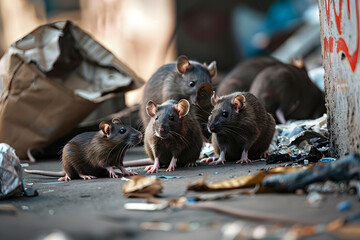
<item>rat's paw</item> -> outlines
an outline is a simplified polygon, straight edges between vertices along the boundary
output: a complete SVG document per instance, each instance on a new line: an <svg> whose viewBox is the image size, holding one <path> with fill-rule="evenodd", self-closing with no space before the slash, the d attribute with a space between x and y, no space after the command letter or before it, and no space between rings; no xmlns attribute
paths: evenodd
<svg viewBox="0 0 360 240"><path fill-rule="evenodd" d="M97 178L95 176L87 175L83 175L79 174L79 176L85 180L89 180Z"/></svg>
<svg viewBox="0 0 360 240"><path fill-rule="evenodd" d="M238 164L250 163L252 161L249 159L241 159L235 162Z"/></svg>
<svg viewBox="0 0 360 240"><path fill-rule="evenodd" d="M118 178L118 177L113 168L111 167L107 167L106 169L109 173L109 178Z"/></svg>
<svg viewBox="0 0 360 240"><path fill-rule="evenodd" d="M215 161L217 159L213 157L208 157L210 158L205 158L200 161L202 163L206 162L204 163L210 163Z"/></svg>
<svg viewBox="0 0 360 240"><path fill-rule="evenodd" d="M176 171L175 170L175 166L169 166L166 170L166 172Z"/></svg>
<svg viewBox="0 0 360 240"><path fill-rule="evenodd" d="M143 170L147 171L147 173L152 173L156 172L157 174L158 170L158 167L153 166L155 165L151 165L147 167Z"/></svg>
<svg viewBox="0 0 360 240"><path fill-rule="evenodd" d="M227 160L223 159L217 159L219 160L210 163L210 165L216 165L225 164L225 161Z"/></svg>
<svg viewBox="0 0 360 240"><path fill-rule="evenodd" d="M197 167L198 166L197 163L193 162L195 163L188 163L184 166L187 167Z"/></svg>
<svg viewBox="0 0 360 240"><path fill-rule="evenodd" d="M70 181L71 179L66 173L66 176L64 177L59 178L58 181Z"/></svg>

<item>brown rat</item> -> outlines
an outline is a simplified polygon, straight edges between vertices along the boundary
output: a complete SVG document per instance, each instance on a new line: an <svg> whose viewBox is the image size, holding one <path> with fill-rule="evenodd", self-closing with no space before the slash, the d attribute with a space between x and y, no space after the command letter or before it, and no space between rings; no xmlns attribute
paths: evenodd
<svg viewBox="0 0 360 240"><path fill-rule="evenodd" d="M203 141L208 143L211 136L211 134L208 130L207 125L208 119L210 115L213 108L213 106L211 102L211 99L213 91L212 85L210 83L204 82L206 83L201 83L198 87L197 91L195 104L191 106L191 111L195 113L194 114L200 126L203 137Z"/></svg>
<svg viewBox="0 0 360 240"><path fill-rule="evenodd" d="M125 169L123 165L123 160L126 150L140 143L142 139L142 134L133 128L122 124L118 119L113 119L112 122L101 122L99 125L100 130L96 132L85 132L76 136L65 145L62 151L62 162L63 172L57 172L30 170L26 170L25 172L49 176L61 176L58 181L65 181L77 178L90 179L97 177L103 177L109 174L110 178L116 178L117 176L113 168L114 165L119 168L123 175L135 175L136 173L130 172Z"/></svg>
<svg viewBox="0 0 360 240"><path fill-rule="evenodd" d="M250 93L240 92L236 92L231 94L219 97L214 93L212 100L214 107L209 119L208 126L210 132L212 132L212 142L215 152L219 157L218 161L213 162L216 159L210 158L202 160L202 162L212 162L215 164L224 164L226 160L233 161L237 163L242 163L250 161L248 157L257 158L261 156L268 148L272 139L275 129L275 122L272 116L266 112L265 108L257 98Z"/></svg>
<svg viewBox="0 0 360 240"><path fill-rule="evenodd" d="M284 123L289 119L311 119L319 117L326 111L325 104L325 98L324 94L310 79L308 75L302 59L296 61L292 60L290 64L279 64L268 67L261 71L256 77L253 82L249 92L255 95L264 105L267 111L273 115L279 123Z"/></svg>
<svg viewBox="0 0 360 240"><path fill-rule="evenodd" d="M146 111L151 118L146 128L144 140L145 150L148 155L153 162L153 164L144 169L149 173L158 172L159 166L168 165L167 171L174 171L176 166L196 166L195 162L199 157L202 146L201 132L198 123L192 113L189 112L190 108L190 103L185 99L181 99L180 101L172 100L167 100L159 106L152 101L147 102Z"/></svg>
<svg viewBox="0 0 360 240"><path fill-rule="evenodd" d="M256 57L248 59L236 65L224 78L220 83L217 89L217 95L221 96L233 93L239 91L245 91L245 92L249 91L251 85L253 81L257 74L267 67L281 63L281 62L271 57L263 56L259 56L261 57Z"/></svg>
<svg viewBox="0 0 360 240"><path fill-rule="evenodd" d="M208 66L195 61L190 60L184 55L178 57L176 62L167 64L159 68L152 76L146 84L143 93L142 103L140 109L140 114L144 127L146 127L150 119L145 110L147 102L151 100L156 103L162 103L170 99L178 100L183 99L188 99L193 105L195 102L197 88L201 83L206 82L211 83L211 79L216 75L216 62L214 61Z"/></svg>

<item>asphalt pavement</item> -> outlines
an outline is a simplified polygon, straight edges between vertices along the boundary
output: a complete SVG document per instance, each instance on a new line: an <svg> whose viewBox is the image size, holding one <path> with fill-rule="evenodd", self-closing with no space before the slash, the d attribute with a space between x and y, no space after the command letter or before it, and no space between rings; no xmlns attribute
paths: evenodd
<svg viewBox="0 0 360 240"><path fill-rule="evenodd" d="M90 180L74 180L67 182L57 182L57 178L24 174L24 178L27 185L36 188L39 194L35 197L22 197L2 200L0 204L9 204L15 206L16 210L12 212L0 212L0 239L151 239L163 240L186 239L232 239L232 233L244 228L237 239L244 239L250 235L253 239L263 235L265 227L288 228L297 223L297 226L309 226L327 224L341 217L351 216L356 213L360 213L360 205L354 195L344 194L322 194L319 206L315 207L309 204L306 193L300 194L280 194L276 193L241 195L235 195L227 199L212 200L210 203L228 210L228 213L221 213L210 210L169 208L155 211L143 211L127 210L123 207L125 203L145 203L143 198L126 198L123 193L122 188L126 181L120 178L115 179L105 178ZM159 196L163 199L176 198L182 196L198 196L203 194L186 191L188 184L201 179L206 175L208 184L241 176L252 175L264 168L270 168L278 165L267 165L263 160L242 165L229 162L220 166L213 166L206 163L199 163L198 167L188 168L178 168L173 172L166 172L163 168L156 174L146 174L143 167L129 168L141 175L168 176L176 176L181 178L161 179L163 190ZM55 159L31 164L27 169L35 169L61 171L61 160ZM258 215L269 216L275 220L264 221L254 220L247 217L236 217L231 214L238 211ZM128 161L146 157L142 147L136 147L128 152L124 160ZM342 239L342 235L322 233L311 235L305 239ZM347 211L338 211L337 204L343 201L349 201L351 208ZM275 219L285 219L281 223ZM213 196L214 192L204 195ZM288 236L283 234L284 240Z"/></svg>

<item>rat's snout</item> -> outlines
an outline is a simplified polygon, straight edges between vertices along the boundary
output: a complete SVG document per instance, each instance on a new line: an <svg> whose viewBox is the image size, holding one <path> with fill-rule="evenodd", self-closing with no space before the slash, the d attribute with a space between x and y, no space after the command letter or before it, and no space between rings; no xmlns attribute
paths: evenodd
<svg viewBox="0 0 360 240"><path fill-rule="evenodd" d="M218 133L220 130L220 124L218 123L213 123L208 126L208 131L211 133Z"/></svg>
<svg viewBox="0 0 360 240"><path fill-rule="evenodd" d="M161 127L157 127L155 130L155 135L160 138L165 138L166 136L167 135L165 130L164 127L160 126Z"/></svg>
<svg viewBox="0 0 360 240"><path fill-rule="evenodd" d="M129 144L135 144L133 145L139 144L142 140L143 136L142 133L138 132L139 133L133 134L131 135L130 140L131 143Z"/></svg>

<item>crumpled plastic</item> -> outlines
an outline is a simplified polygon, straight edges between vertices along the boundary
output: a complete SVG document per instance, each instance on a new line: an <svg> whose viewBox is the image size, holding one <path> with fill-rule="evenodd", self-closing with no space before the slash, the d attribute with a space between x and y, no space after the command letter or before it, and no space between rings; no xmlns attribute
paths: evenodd
<svg viewBox="0 0 360 240"><path fill-rule="evenodd" d="M15 150L6 143L0 143L0 199L9 198L9 197L21 195L23 189L22 178L22 170L19 159L15 154Z"/></svg>
<svg viewBox="0 0 360 240"><path fill-rule="evenodd" d="M294 160L293 163L302 163L305 159L311 162L316 162L320 159L328 154L329 146L327 123L327 115L325 114L318 119L310 120L290 121L285 124L277 125L273 140L268 150L269 153L274 153L267 158L267 164L290 161Z"/></svg>
<svg viewBox="0 0 360 240"><path fill-rule="evenodd" d="M5 143L0 143L0 199L23 196L33 197L38 195L37 190L31 187L25 188L25 183L22 176L23 175L23 171L18 157L15 153L15 151L12 147Z"/></svg>
<svg viewBox="0 0 360 240"><path fill-rule="evenodd" d="M262 181L262 185L266 188L271 189L277 192L293 192L298 189L303 189L307 186L312 183L319 182L324 182L328 180L336 182L347 182L353 179L360 179L360 156L357 154L350 154L331 163L321 165L317 165L310 169L298 172L282 174L267 177Z"/></svg>

